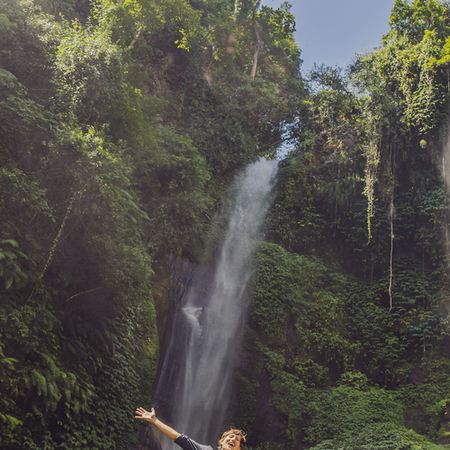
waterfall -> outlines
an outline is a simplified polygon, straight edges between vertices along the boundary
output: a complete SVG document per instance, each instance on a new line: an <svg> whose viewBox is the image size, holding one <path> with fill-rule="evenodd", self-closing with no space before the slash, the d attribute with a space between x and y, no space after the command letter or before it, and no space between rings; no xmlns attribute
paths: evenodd
<svg viewBox="0 0 450 450"><path fill-rule="evenodd" d="M245 294L251 275L249 260L255 240L260 238L260 229L270 202L270 195L277 169L277 162L262 159L249 166L237 179L228 197L232 200L228 214L229 218L223 242L216 258L215 268L208 266L198 266L193 269L186 261L178 269L178 280L172 280L175 287L174 301L177 306L169 319L171 330L162 359L155 396L157 414L163 421L168 417L176 430L188 435L197 441L215 446L228 404L233 371L240 344L247 308ZM161 444L164 450L177 447L168 440L163 439ZM164 417L160 416L159 412L164 411Z"/></svg>

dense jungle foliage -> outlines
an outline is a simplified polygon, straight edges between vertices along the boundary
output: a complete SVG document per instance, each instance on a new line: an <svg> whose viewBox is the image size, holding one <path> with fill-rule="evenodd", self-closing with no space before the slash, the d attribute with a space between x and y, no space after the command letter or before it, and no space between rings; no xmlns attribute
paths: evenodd
<svg viewBox="0 0 450 450"><path fill-rule="evenodd" d="M317 67L302 80L300 52L294 41L295 22L287 3L274 10L253 0L4 0L0 1L0 446L5 449L127 449L137 444L134 408L149 403L159 357L159 338L170 293L168 256L175 254L200 262L211 222L235 173L258 156L274 157L282 141L290 141L292 150L281 165L275 201L266 223L268 241L257 245L250 314L244 340L250 368L235 374L239 403L232 422L247 431L250 446L259 450L298 449L436 449L449 447L450 421L449 232L449 162L448 123L450 80L450 4L434 0L396 0L390 19L390 30L376 50L359 56L344 75L338 68Z"/></svg>

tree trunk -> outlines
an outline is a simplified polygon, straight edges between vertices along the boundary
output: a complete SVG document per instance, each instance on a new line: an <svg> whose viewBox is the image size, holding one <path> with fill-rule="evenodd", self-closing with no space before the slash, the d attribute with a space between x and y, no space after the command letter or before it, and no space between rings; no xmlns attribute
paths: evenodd
<svg viewBox="0 0 450 450"><path fill-rule="evenodd" d="M233 13L234 20L236 20L239 14L241 7L241 0L235 0L234 11L234 15Z"/></svg>
<svg viewBox="0 0 450 450"><path fill-rule="evenodd" d="M258 62L258 57L260 49L261 49L262 41L258 28L256 18L256 11L258 8L260 4L260 0L259 0L257 1L256 1L252 11L253 13L252 21L254 30L255 32L256 40L255 51L253 57L253 63L250 75L252 79L255 79Z"/></svg>

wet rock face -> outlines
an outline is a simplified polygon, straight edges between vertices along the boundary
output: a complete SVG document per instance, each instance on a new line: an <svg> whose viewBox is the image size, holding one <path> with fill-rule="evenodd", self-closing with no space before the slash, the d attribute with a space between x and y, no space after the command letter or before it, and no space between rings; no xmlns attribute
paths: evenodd
<svg viewBox="0 0 450 450"><path fill-rule="evenodd" d="M426 367L418 366L412 370L410 375L409 377L409 381L410 383L418 386L423 384L425 379L427 375L427 371Z"/></svg>
<svg viewBox="0 0 450 450"><path fill-rule="evenodd" d="M426 415L424 410L420 407L409 407L404 410L405 426L406 428L411 429L417 433L423 435L427 433L430 420Z"/></svg>
<svg viewBox="0 0 450 450"><path fill-rule="evenodd" d="M277 413L272 405L273 393L270 383L269 374L262 366L263 361L260 354L252 348L254 344L252 340L257 336L256 332L251 332L245 336L245 344L240 353L236 363L235 374L235 380L239 377L244 377L257 385L256 389L252 393L251 398L246 400L252 402L251 411L246 411L252 415L251 420L245 420L249 416L242 418L242 408L249 405L242 405L242 386L238 383L234 382L230 397L229 423L225 422L224 428L232 425L243 429L247 434L247 443L249 446L256 445L261 442L284 443L280 437L281 433L286 429L286 425L282 417ZM247 323L246 327L251 324Z"/></svg>
<svg viewBox="0 0 450 450"><path fill-rule="evenodd" d="M174 376L183 371L185 366L186 340L189 334L189 324L183 309L189 296L195 296L199 303L199 309L206 302L210 291L213 278L213 267L209 265L200 265L183 258L172 257L170 261L170 291L168 295L168 303L164 319L165 325L160 338L160 355L176 355L169 360L160 359L157 377L154 385L153 398L153 403L168 421L172 420L171 412L176 408L175 401L176 399L173 392L174 386Z"/></svg>
<svg viewBox="0 0 450 450"><path fill-rule="evenodd" d="M260 385L257 392L255 404L256 420L252 435L258 436L258 440L264 442L282 442L278 437L286 428L286 426L276 413L274 408L271 406L272 392L269 379L267 372L264 372L263 376L259 379Z"/></svg>
<svg viewBox="0 0 450 450"><path fill-rule="evenodd" d="M152 284L152 292L156 313L158 333L161 336L164 329L165 320L168 312L169 300L169 296L171 288L170 277L170 269L168 264L164 263L164 261L157 261L157 264L155 268L155 275Z"/></svg>

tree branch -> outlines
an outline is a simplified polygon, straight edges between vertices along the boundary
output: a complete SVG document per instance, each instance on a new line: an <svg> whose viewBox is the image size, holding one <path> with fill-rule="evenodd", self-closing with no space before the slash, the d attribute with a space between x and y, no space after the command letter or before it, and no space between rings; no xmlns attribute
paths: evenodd
<svg viewBox="0 0 450 450"><path fill-rule="evenodd" d="M128 47L127 50L128 51L132 49L133 49L134 45L140 36L141 33L143 28L141 25L137 30L137 31L132 41Z"/></svg>
<svg viewBox="0 0 450 450"><path fill-rule="evenodd" d="M83 291L72 296L65 300L64 303L65 303L78 296L83 294L93 292L102 288L100 287L92 289L91 290Z"/></svg>

